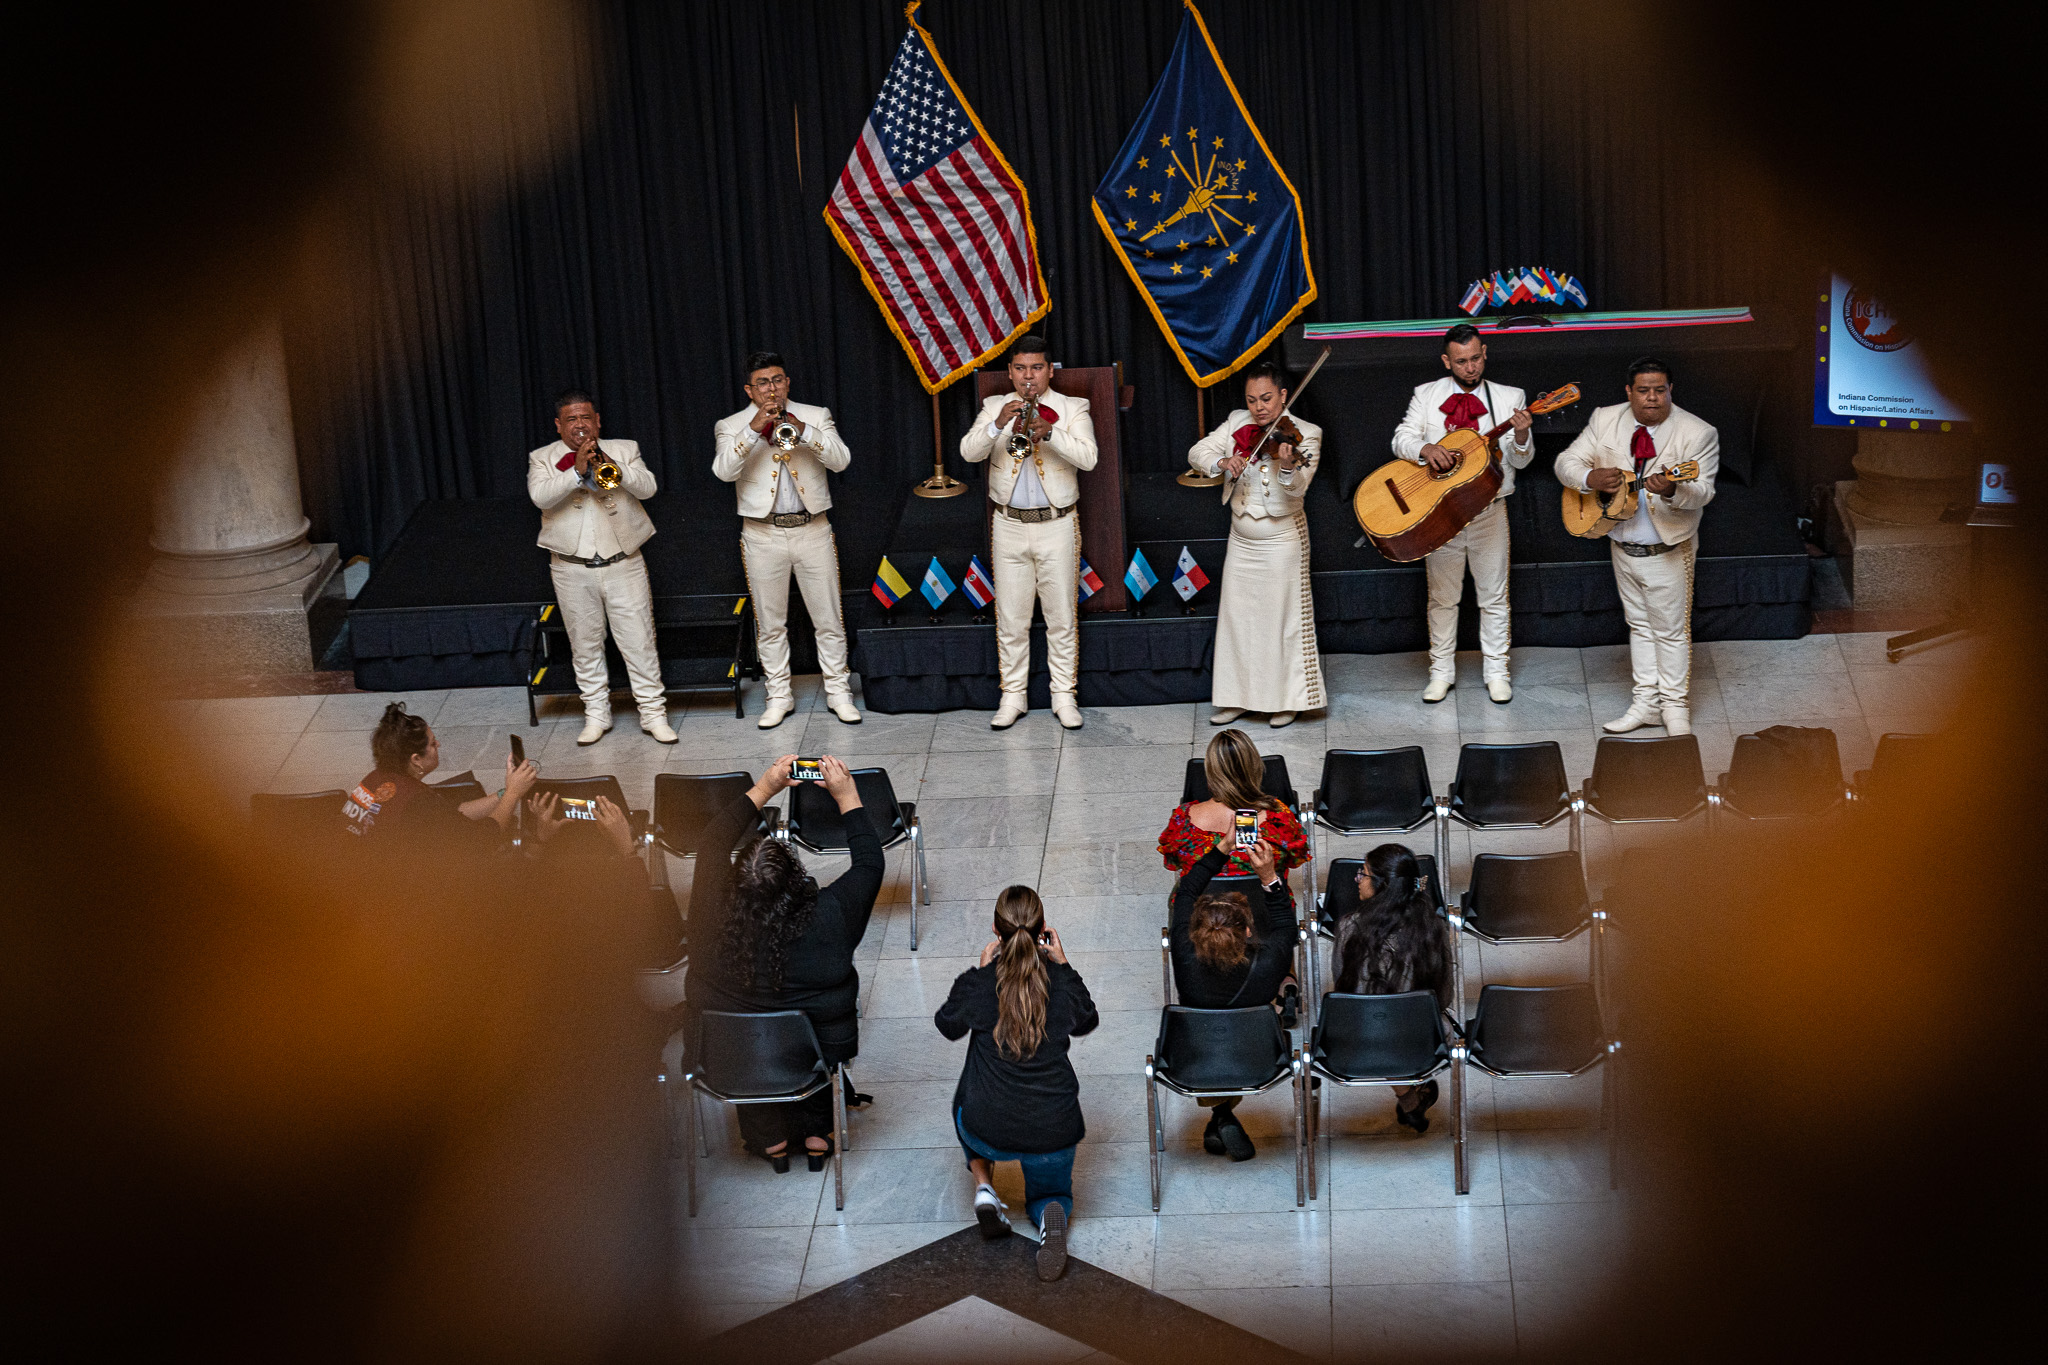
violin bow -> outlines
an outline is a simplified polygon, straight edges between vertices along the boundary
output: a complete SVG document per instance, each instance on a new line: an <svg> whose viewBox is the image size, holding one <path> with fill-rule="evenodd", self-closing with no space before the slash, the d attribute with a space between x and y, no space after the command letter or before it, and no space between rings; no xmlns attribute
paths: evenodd
<svg viewBox="0 0 2048 1365"><path fill-rule="evenodd" d="M1272 423L1265 428L1258 443L1247 458L1246 473L1258 457L1280 423L1291 415L1292 406L1307 389L1331 354L1333 347L1326 343L1316 360L1295 390L1291 393L1289 401ZM1223 505L1228 505L1233 495L1237 483L1242 475L1226 479L1221 500Z"/></svg>

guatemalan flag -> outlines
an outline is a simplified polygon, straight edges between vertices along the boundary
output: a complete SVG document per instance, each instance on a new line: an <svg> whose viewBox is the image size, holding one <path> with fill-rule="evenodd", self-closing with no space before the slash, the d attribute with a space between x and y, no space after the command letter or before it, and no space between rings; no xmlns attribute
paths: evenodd
<svg viewBox="0 0 2048 1365"><path fill-rule="evenodd" d="M969 567L962 580L962 590L978 609L986 609L994 599L993 585L977 554L971 557Z"/></svg>
<svg viewBox="0 0 2048 1365"><path fill-rule="evenodd" d="M1173 582L1174 588L1184 602L1190 600L1210 582L1187 547L1183 546L1177 561L1177 572Z"/></svg>
<svg viewBox="0 0 2048 1365"><path fill-rule="evenodd" d="M920 590L932 608L937 611L956 589L956 585L952 582L935 556L931 560L921 580Z"/></svg>
<svg viewBox="0 0 2048 1365"><path fill-rule="evenodd" d="M1134 553L1124 579L1134 601L1141 600L1157 583L1157 579L1142 551L1138 549Z"/></svg>
<svg viewBox="0 0 2048 1365"><path fill-rule="evenodd" d="M1084 601L1103 589L1104 585L1099 576L1083 557L1078 561L1077 590L1077 600Z"/></svg>
<svg viewBox="0 0 2048 1365"><path fill-rule="evenodd" d="M914 16L919 0L904 11L911 23L823 215L916 368L922 385L932 394L1000 352L1050 310L1025 188L978 121Z"/></svg>

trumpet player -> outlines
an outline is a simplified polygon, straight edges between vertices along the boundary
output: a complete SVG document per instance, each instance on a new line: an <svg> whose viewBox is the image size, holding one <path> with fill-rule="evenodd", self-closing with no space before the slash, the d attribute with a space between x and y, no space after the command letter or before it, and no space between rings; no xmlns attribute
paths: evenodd
<svg viewBox="0 0 2048 1365"><path fill-rule="evenodd" d="M1044 339L1026 335L1011 347L1006 367L1014 392L990 396L959 445L963 460L991 463L988 485L995 512L991 528L1001 700L991 728L1006 729L1028 712L1029 638L1034 600L1042 605L1046 624L1052 710L1062 726L1074 730L1084 723L1076 702L1078 653L1077 604L1081 535L1078 518L1078 473L1094 469L1098 456L1088 401L1051 391L1052 368Z"/></svg>
<svg viewBox="0 0 2048 1365"><path fill-rule="evenodd" d="M838 434L829 409L789 402L790 378L780 355L762 350L746 357L744 390L750 406L716 423L713 471L719 479L736 484L743 563L754 604L758 655L765 677L768 702L758 725L765 730L779 725L794 708L787 626L790 579L795 578L814 627L826 706L842 723L857 724L863 719L852 703L835 536L825 514L832 504L826 471L844 472L851 454Z"/></svg>
<svg viewBox="0 0 2048 1365"><path fill-rule="evenodd" d="M610 683L604 647L607 625L623 657L644 732L664 745L678 740L666 717L666 703L656 646L650 584L640 548L655 531L639 500L653 496L657 486L634 441L611 439L599 444L601 420L589 393L570 389L555 401L557 440L530 453L527 481L530 499L541 509L540 547L548 550L554 591L570 641L574 669L586 716L577 744L595 744L612 726Z"/></svg>

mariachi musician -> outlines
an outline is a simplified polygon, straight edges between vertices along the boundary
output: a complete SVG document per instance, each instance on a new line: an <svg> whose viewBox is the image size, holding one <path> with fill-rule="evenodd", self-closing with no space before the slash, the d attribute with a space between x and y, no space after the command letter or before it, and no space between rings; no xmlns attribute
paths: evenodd
<svg viewBox="0 0 2048 1365"><path fill-rule="evenodd" d="M1189 465L1203 475L1236 480L1230 494L1231 526L1221 584L1214 657L1211 724L1227 725L1248 711L1266 714L1271 727L1290 725L1299 711L1320 709L1325 703L1309 578L1309 535L1303 501L1320 453L1321 429L1285 413L1289 392L1286 373L1269 361L1246 372L1245 404L1189 450Z"/></svg>
<svg viewBox="0 0 2048 1365"><path fill-rule="evenodd" d="M1456 468L1458 456L1435 443L1448 431L1460 429L1487 431L1504 419L1513 420L1513 432L1500 444L1501 486L1494 500L1451 539L1426 557L1431 672L1422 698L1429 703L1442 702L1455 685L1458 611L1466 567L1470 565L1479 611L1484 683L1493 702L1506 703L1513 699L1509 668L1510 628L1509 581L1510 535L1504 500L1514 491L1516 470L1528 466L1535 452L1523 390L1486 380L1487 348L1476 327L1461 323L1445 332L1441 359L1448 376L1417 387L1391 443L1395 456L1442 471Z"/></svg>

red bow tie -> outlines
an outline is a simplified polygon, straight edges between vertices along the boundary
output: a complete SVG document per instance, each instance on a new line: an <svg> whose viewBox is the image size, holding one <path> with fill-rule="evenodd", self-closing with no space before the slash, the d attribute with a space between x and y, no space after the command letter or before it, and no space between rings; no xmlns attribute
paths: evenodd
<svg viewBox="0 0 2048 1365"><path fill-rule="evenodd" d="M565 455L558 460L555 467L560 471L567 471L574 465L576 458L576 450L572 447ZM597 453L594 447L593 456Z"/></svg>
<svg viewBox="0 0 2048 1365"><path fill-rule="evenodd" d="M1647 427L1639 425L1633 434L1631 441L1631 455L1634 462L1636 477L1641 477L1647 464L1654 460L1657 454L1651 433Z"/></svg>
<svg viewBox="0 0 2048 1365"><path fill-rule="evenodd" d="M1439 408L1444 415L1446 431L1462 429L1478 430L1480 419L1488 411L1482 401L1470 393L1453 393Z"/></svg>
<svg viewBox="0 0 2048 1365"><path fill-rule="evenodd" d="M1237 429L1232 437L1237 455L1248 458L1268 429L1255 422L1251 422ZM1268 443L1268 450L1277 452L1279 442L1275 441Z"/></svg>

